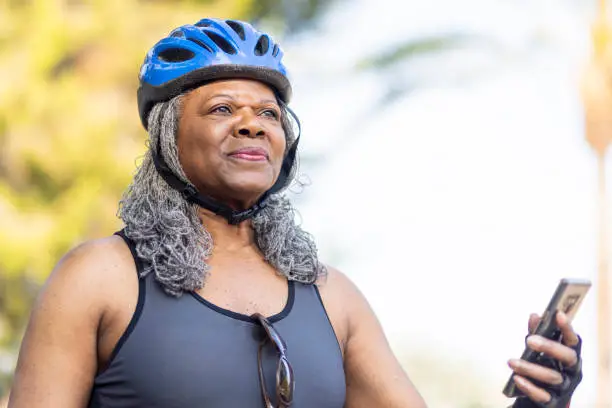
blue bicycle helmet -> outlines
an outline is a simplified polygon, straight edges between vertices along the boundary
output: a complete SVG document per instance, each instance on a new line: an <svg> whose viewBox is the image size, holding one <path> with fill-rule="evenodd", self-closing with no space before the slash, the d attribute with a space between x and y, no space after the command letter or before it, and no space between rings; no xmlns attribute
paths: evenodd
<svg viewBox="0 0 612 408"><path fill-rule="evenodd" d="M272 87L283 102L288 103L291 96L291 87L286 70L282 62L283 52L269 35L257 30L249 24L241 21L206 18L193 25L184 25L175 29L166 37L153 46L147 54L140 71L140 86L137 93L140 118L143 125L147 129L147 118L150 111L156 103L168 100L184 92L213 80L233 78L246 78L258 80Z"/></svg>
<svg viewBox="0 0 612 408"><path fill-rule="evenodd" d="M193 25L184 25L172 31L169 36L161 40L148 52L140 72L140 85L137 95L139 112L142 124L147 130L149 113L156 103L166 101L185 92L215 80L235 78L247 78L257 80L266 84L274 90L280 100L287 104L291 96L291 88L282 59L283 53L279 46L266 34L256 30L248 23L233 20L203 19ZM186 183L174 174L165 161L160 148L156 146L152 155L155 167L162 178L188 201L210 210L227 219L230 224L237 224L254 216L265 206L270 195L278 192L288 185L295 161L299 137L299 133L286 153L279 176L272 188L263 195L256 204L245 210L235 210L225 204L200 193L193 185ZM299 128L299 121L293 112L285 106L297 122Z"/></svg>

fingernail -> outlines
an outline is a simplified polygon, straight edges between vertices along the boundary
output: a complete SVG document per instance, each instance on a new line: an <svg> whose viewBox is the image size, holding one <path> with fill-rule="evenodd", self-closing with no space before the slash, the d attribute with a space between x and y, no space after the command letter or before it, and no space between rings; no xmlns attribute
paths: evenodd
<svg viewBox="0 0 612 408"><path fill-rule="evenodd" d="M520 365L520 361L516 359L511 359L508 361L508 365L512 368L516 368Z"/></svg>
<svg viewBox="0 0 612 408"><path fill-rule="evenodd" d="M562 324L567 322L567 317L565 313L560 311L559 313L558 311L558 318Z"/></svg>
<svg viewBox="0 0 612 408"><path fill-rule="evenodd" d="M519 385L525 385L525 381L522 377L516 376L514 378L515 383L517 383Z"/></svg>
<svg viewBox="0 0 612 408"><path fill-rule="evenodd" d="M527 340L528 344L531 346L539 347L543 345L543 341L540 337L534 336L530 336Z"/></svg>

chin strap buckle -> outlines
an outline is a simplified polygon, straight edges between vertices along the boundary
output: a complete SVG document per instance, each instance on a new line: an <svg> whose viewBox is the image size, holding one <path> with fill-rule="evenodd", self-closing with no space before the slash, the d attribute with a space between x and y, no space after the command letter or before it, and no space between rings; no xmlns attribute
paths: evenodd
<svg viewBox="0 0 612 408"><path fill-rule="evenodd" d="M267 197L265 197L260 203L256 204L250 208L246 210L240 211L232 211L228 213L222 214L218 214L225 217L230 225L236 225L244 221L253 217L263 209L266 205Z"/></svg>
<svg viewBox="0 0 612 408"><path fill-rule="evenodd" d="M198 193L196 189L192 185L186 184L180 192L182 196L186 199L190 201L194 198L197 197Z"/></svg>

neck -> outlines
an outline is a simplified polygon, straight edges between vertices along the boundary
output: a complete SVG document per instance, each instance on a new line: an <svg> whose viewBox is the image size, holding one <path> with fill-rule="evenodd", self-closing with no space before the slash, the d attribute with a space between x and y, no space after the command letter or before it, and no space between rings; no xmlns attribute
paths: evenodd
<svg viewBox="0 0 612 408"><path fill-rule="evenodd" d="M250 220L244 221L237 225L232 225L228 223L226 219L206 209L198 208L199 217L204 227L211 235L213 239L215 249L221 249L225 252L232 252L248 247L252 247L255 243L255 234Z"/></svg>

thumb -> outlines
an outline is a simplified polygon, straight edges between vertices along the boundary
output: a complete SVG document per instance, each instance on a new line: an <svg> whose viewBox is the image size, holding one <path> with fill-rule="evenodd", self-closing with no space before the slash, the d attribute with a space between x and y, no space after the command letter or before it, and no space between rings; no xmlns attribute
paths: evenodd
<svg viewBox="0 0 612 408"><path fill-rule="evenodd" d="M541 320L541 317L537 314L534 313L530 314L528 326L528 330L530 334L534 333L537 326Z"/></svg>

